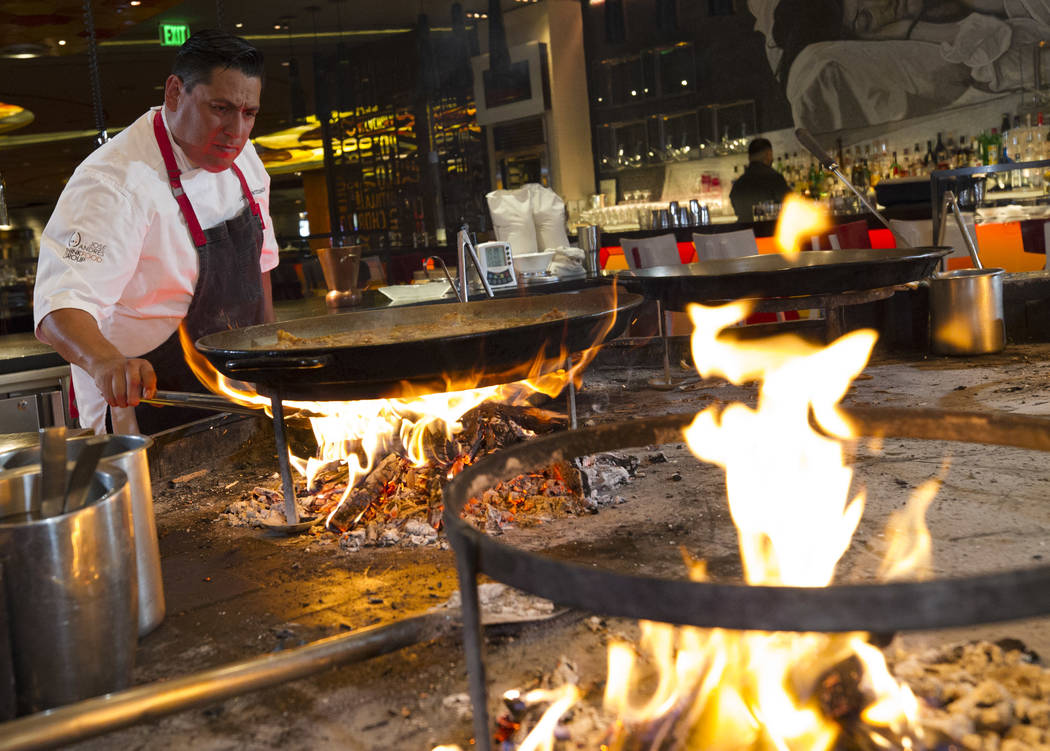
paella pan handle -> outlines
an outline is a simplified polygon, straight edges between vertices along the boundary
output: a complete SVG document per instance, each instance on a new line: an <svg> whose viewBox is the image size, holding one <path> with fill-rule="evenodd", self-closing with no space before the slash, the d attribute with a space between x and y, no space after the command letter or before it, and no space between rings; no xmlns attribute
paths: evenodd
<svg viewBox="0 0 1050 751"><path fill-rule="evenodd" d="M305 357L270 356L226 361L224 370L231 373L250 371L281 371L314 370L329 366L332 362L332 355L325 355Z"/></svg>

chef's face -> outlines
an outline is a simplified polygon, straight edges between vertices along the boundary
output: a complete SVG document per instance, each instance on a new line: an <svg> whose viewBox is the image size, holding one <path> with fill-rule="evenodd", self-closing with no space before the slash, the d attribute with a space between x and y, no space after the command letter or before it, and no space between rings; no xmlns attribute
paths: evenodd
<svg viewBox="0 0 1050 751"><path fill-rule="evenodd" d="M211 172L219 172L229 167L247 142L258 112L261 90L261 80L233 69L216 67L212 71L210 81L198 83L188 91L179 76L172 75L166 80L165 99L167 121L175 141L195 165Z"/></svg>
<svg viewBox="0 0 1050 751"><path fill-rule="evenodd" d="M843 0L843 20L846 30L854 36L861 37L869 36L886 26L898 21L917 18L922 8L923 0Z"/></svg>

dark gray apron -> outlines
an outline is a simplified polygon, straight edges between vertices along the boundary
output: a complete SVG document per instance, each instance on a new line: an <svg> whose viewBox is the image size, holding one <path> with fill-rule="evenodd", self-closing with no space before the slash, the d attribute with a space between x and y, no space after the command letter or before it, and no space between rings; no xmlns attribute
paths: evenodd
<svg viewBox="0 0 1050 751"><path fill-rule="evenodd" d="M198 276L191 302L181 326L185 328L191 341L219 330L242 327L263 322L264 308L260 266L263 232L261 212L236 164L231 167L241 183L248 206L234 218L202 231L188 199L183 192L171 144L158 111L154 117L155 134L164 159L174 194L193 237L198 252ZM187 365L177 330L163 344L142 356L152 364L157 376L157 388L163 390L207 392ZM215 414L205 411L178 407L155 407L151 405L138 405L136 412L140 432L150 434Z"/></svg>

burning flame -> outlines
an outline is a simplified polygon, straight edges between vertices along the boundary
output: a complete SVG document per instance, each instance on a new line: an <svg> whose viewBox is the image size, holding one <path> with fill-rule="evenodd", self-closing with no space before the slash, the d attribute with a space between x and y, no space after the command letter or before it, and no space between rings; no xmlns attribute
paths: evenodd
<svg viewBox="0 0 1050 751"><path fill-rule="evenodd" d="M694 325L691 350L701 376L718 374L737 384L760 379L761 388L755 409L740 403L701 411L685 431L686 441L698 459L722 465L747 582L751 585L828 587L863 513L864 496L848 497L853 472L846 464L842 440L854 437L837 407L855 376L863 370L875 341L874 331L854 331L824 348L788 334L759 341L732 342L718 338L722 329L747 316L748 306L738 303L712 308L693 305L688 311ZM610 645L604 707L612 718L602 749L655 748L736 751L764 749L808 751L832 749L841 729L821 705L820 687L851 659L864 668L860 687L867 699L860 729L873 747L919 748L918 700L890 675L881 652L860 633L846 634L742 632L642 622L640 643ZM922 517L940 482L940 478L919 488L908 512L890 522L898 534L889 542L882 578L913 576L929 564L930 542ZM706 579L704 562L686 560L693 580ZM554 703L545 714L559 716L568 708Z"/></svg>
<svg viewBox="0 0 1050 751"><path fill-rule="evenodd" d="M790 193L784 200L775 231L775 240L778 250L791 260L797 258L800 252L799 242L801 238L826 231L831 225L828 212L822 205Z"/></svg>
<svg viewBox="0 0 1050 751"><path fill-rule="evenodd" d="M427 435L433 431L443 431L448 439L462 428L460 420L467 412L489 399L515 404L536 391L551 397L557 396L569 383L579 384L583 372L599 351L599 346L615 322L615 315L611 313L598 322L594 331L594 346L573 355L564 350L552 359L540 351L525 368L514 371L519 379L524 372L525 379L497 386L477 387L482 375L478 373L446 378L446 392L421 394L406 398L345 401L284 401L286 413L297 411L307 412L318 447L317 455L303 459L290 454L291 466L303 476L309 488L320 470L334 462L345 462L348 469L348 484L339 504L328 514L327 525L350 496L357 483L373 469L376 458L399 449L418 468L428 463L425 447ZM241 405L257 407L272 415L270 398L257 393L250 385L224 377L196 349L184 326L180 326L179 335L185 358L192 371L206 388Z"/></svg>

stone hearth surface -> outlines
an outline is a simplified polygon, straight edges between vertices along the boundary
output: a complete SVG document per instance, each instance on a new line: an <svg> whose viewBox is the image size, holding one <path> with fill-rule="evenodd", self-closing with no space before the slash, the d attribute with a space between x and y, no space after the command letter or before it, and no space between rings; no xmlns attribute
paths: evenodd
<svg viewBox="0 0 1050 751"><path fill-rule="evenodd" d="M453 554L443 546L342 549L333 533L281 538L257 529L230 527L219 513L254 485L277 485L272 431L266 421L246 417L196 438L226 449L186 451L187 462L166 461L154 487L168 615L160 627L139 642L135 684L171 678L300 645L325 636L408 617L444 602L457 588ZM467 744L471 735L462 645L455 634L380 657L75 744L76 749L341 749L428 749L439 743ZM840 568L840 581L870 581L886 543L881 533L888 513L903 506L910 491L940 470L945 454L952 456L945 483L927 515L934 542L934 575L944 576L1038 565L1050 552L1050 470L1043 454L972 444L886 440L879 453L857 448L857 482L868 487L868 511ZM673 577L684 577L681 550L707 560L716 578L739 577L740 563L724 497L721 469L697 463L682 443L629 450L641 460L637 477L616 491L621 498L594 515L504 531L503 540L553 556L623 571ZM876 359L849 391L846 404L1050 414L1050 344L1024 344L981 358ZM571 610L546 620L489 631L486 652L493 712L503 690L525 685L554 670L561 656L571 659L586 679L596 683L604 677L606 644L611 633L631 633L635 624ZM661 392L647 386L657 374L653 349L609 348L588 371L577 401L581 425L628 420L673 412L695 412L714 402L753 401L757 389L708 380ZM1050 654L1050 618L898 637L898 643L915 646L982 638L1016 637L1040 654Z"/></svg>

